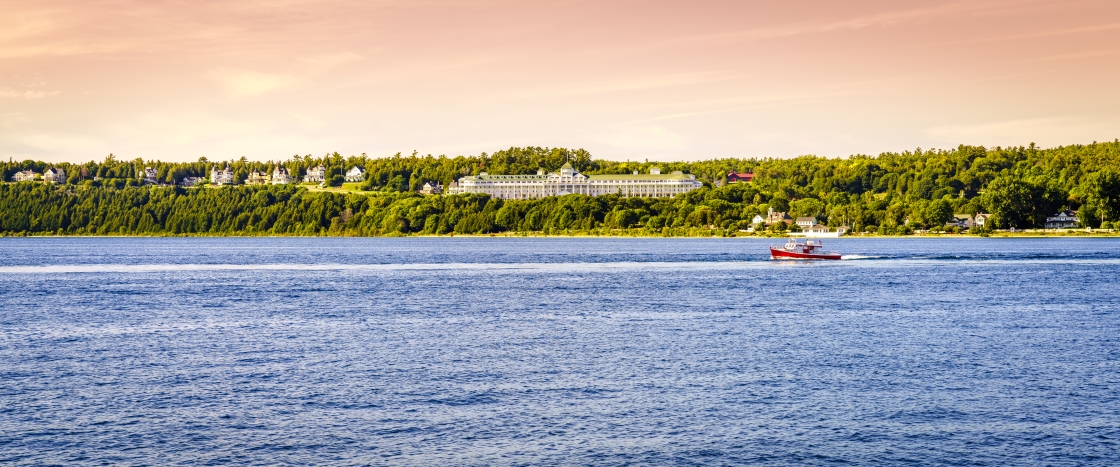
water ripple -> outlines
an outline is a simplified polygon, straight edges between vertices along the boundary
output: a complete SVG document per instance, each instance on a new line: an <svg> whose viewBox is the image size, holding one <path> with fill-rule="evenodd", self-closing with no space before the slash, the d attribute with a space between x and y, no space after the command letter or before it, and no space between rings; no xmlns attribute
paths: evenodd
<svg viewBox="0 0 1120 467"><path fill-rule="evenodd" d="M844 239L828 242L851 260L814 263L769 261L763 241L732 239L227 239L3 238L0 249L0 465L205 465L741 465L1112 465L1120 452L1120 289L1116 288L1120 243L1089 239Z"/></svg>

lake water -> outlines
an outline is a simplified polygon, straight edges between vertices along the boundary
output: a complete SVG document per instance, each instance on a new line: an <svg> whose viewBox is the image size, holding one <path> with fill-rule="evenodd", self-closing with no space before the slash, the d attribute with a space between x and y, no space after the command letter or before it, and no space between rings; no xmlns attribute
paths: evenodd
<svg viewBox="0 0 1120 467"><path fill-rule="evenodd" d="M0 238L0 464L228 465L235 464L440 465L837 465L1116 465L1120 456L1120 239L844 239L824 241L851 259L816 263L770 262L762 239L266 238Z"/></svg>

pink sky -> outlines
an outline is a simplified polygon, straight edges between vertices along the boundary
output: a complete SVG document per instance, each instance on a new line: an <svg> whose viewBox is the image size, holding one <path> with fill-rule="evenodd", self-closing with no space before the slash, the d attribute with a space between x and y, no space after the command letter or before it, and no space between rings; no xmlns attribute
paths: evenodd
<svg viewBox="0 0 1120 467"><path fill-rule="evenodd" d="M696 160L717 157L790 157L806 154L833 156L972 144L1054 146L1120 138L1120 1L677 1L272 1L99 1L5 0L0 21L0 157L78 162L106 157L176 160L248 158L262 160L331 152L385 156L398 152L461 155L525 145L581 147L604 159Z"/></svg>

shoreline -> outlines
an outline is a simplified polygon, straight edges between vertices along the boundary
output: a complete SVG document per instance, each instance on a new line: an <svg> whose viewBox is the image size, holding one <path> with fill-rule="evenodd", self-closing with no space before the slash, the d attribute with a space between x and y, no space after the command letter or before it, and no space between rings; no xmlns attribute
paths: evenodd
<svg viewBox="0 0 1120 467"><path fill-rule="evenodd" d="M98 234L14 233L2 232L0 238L77 238L81 237L96 238L453 238L457 237L470 238L616 238L648 239L653 238L676 239L779 239L790 238L788 235L675 235L577 234L504 233L484 234L447 234L437 235L431 234L366 236L358 235L295 235L261 234L177 234L157 235L125 234ZM1120 230L1105 232L1056 232L1052 233L1020 232L996 232L986 235L952 234L922 234L900 235L862 234L847 235L839 237L816 237L794 236L792 238L836 241L843 239L934 239L1027 238L1120 238Z"/></svg>

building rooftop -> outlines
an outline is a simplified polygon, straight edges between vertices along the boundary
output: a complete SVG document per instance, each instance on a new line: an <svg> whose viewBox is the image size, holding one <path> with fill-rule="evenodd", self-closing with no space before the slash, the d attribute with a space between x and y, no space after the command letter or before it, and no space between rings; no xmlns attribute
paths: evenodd
<svg viewBox="0 0 1120 467"><path fill-rule="evenodd" d="M512 180L539 179L543 180L548 178L548 174L542 175L533 174L525 175L492 175L484 172L477 175L470 175L462 177L468 179L499 179Z"/></svg>
<svg viewBox="0 0 1120 467"><path fill-rule="evenodd" d="M646 180L650 181L661 180L694 180L695 176L688 174L684 174L680 172L675 172L671 174L607 174L595 175L581 174L576 171L576 174L581 175L591 181L604 181L608 180L625 181L639 181ZM550 176L559 175L556 173L505 175L494 175L483 172L477 175L470 175L462 177L462 179L481 180L547 180ZM570 168L569 164L564 165Z"/></svg>
<svg viewBox="0 0 1120 467"><path fill-rule="evenodd" d="M692 180L693 176L680 173L675 174L619 174L597 175L586 175L589 180Z"/></svg>

